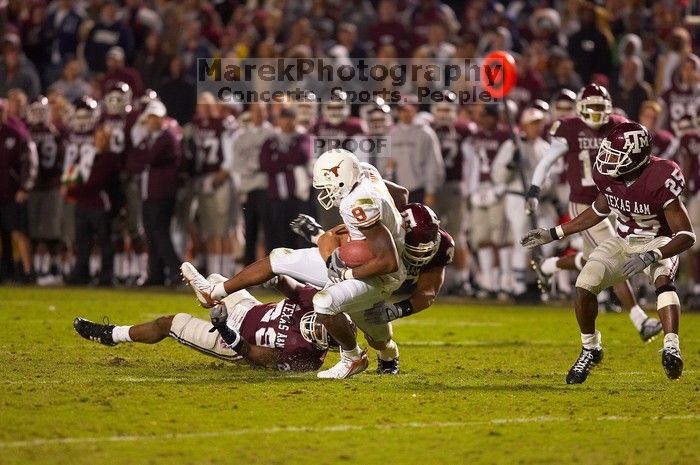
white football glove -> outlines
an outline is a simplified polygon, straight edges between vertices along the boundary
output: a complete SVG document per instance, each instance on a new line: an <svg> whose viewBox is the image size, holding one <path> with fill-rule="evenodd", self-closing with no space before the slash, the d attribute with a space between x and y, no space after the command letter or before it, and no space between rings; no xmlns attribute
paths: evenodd
<svg viewBox="0 0 700 465"><path fill-rule="evenodd" d="M529 231L520 241L521 245L529 249L544 245L551 242L555 239L549 230L542 228L538 228Z"/></svg>

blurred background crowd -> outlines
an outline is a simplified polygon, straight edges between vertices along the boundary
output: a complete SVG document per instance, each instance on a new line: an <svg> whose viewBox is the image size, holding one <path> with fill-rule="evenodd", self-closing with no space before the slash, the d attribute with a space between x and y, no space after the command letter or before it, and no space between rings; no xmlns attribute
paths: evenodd
<svg viewBox="0 0 700 465"><path fill-rule="evenodd" d="M700 61L694 53L700 33L693 1L599 0L535 1L343 0L0 0L0 113L0 223L2 234L0 280L46 283L160 285L177 283L179 261L187 258L211 272L229 274L273 248L305 246L286 226L299 213L318 214L325 227L339 219L317 209L308 171L315 156L336 144L386 138L389 149L363 152L362 159L376 165L384 175L409 188L411 199L434 207L456 241L455 260L446 291L458 295L482 294L504 297L522 294L529 280L520 258L513 261L515 232L522 229L523 218L510 218L506 190L526 191L527 187L513 177L507 126L501 105L420 104L409 100L398 107L378 101L370 105L349 105L340 91L330 103L291 102L221 104L209 93L196 93L197 58L221 57L230 59L325 57L341 62L361 58L414 58L447 62L484 55L493 50L507 50L516 57L519 79L511 97L519 133L535 162L547 149L547 128L559 117L575 114L576 92L591 81L608 88L616 113L644 123L654 133L657 155L676 158L683 132L700 126ZM553 223L566 209L566 184L554 181L540 221ZM560 293L569 293L571 276L562 272L557 281ZM690 289L699 284L690 275Z"/></svg>

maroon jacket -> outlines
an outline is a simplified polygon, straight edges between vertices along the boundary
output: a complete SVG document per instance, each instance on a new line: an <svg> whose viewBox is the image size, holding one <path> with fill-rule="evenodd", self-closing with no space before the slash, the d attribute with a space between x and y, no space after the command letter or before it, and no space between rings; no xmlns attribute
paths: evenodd
<svg viewBox="0 0 700 465"><path fill-rule="evenodd" d="M31 147L32 143L29 134L23 126L4 123L0 123L0 203L8 203L14 201L15 194L19 190L30 191L34 186L38 169L38 162L35 150Z"/></svg>
<svg viewBox="0 0 700 465"><path fill-rule="evenodd" d="M149 135L134 149L136 159L143 163L142 190L142 199L147 200L159 200L175 198L178 185L178 170L181 156L180 141L174 131L164 125L160 132Z"/></svg>
<svg viewBox="0 0 700 465"><path fill-rule="evenodd" d="M260 152L260 167L268 176L268 198L272 200L286 200L294 196L296 185L294 174L295 168L307 165L310 159L311 151L310 136L305 133L297 133L289 135L278 134L265 141ZM285 138L287 143L282 142Z"/></svg>
<svg viewBox="0 0 700 465"><path fill-rule="evenodd" d="M112 204L110 193L114 192L118 183L118 176L120 168L120 159L119 155L113 152L104 152L92 155L92 161L88 155L82 157L80 162L84 170L88 173L83 173L83 182L74 184L69 187L68 194L74 198L77 206L84 209L97 210L108 212L112 210Z"/></svg>

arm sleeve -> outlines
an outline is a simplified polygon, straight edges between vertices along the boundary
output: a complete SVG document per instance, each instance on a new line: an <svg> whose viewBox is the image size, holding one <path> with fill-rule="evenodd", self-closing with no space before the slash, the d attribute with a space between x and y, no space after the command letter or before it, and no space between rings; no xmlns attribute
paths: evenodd
<svg viewBox="0 0 700 465"><path fill-rule="evenodd" d="M541 187L544 183L551 167L561 156L565 154L568 149L568 145L565 138L553 136L552 137L549 149L539 162L535 168L531 182L531 185Z"/></svg>
<svg viewBox="0 0 700 465"><path fill-rule="evenodd" d="M32 190L35 184L38 173L39 164L36 144L32 141L27 141L22 162L21 183L22 190L26 192Z"/></svg>
<svg viewBox="0 0 700 465"><path fill-rule="evenodd" d="M426 168L426 179L425 190L427 194L434 194L442 183L444 179L444 162L442 158L439 141L435 133L432 129L426 127L427 140L428 146L426 152L427 159Z"/></svg>
<svg viewBox="0 0 700 465"><path fill-rule="evenodd" d="M223 158L221 169L226 171L230 173L233 171L234 163L234 159L233 144L235 136L234 135L234 131L229 130L225 130L222 134L220 140Z"/></svg>

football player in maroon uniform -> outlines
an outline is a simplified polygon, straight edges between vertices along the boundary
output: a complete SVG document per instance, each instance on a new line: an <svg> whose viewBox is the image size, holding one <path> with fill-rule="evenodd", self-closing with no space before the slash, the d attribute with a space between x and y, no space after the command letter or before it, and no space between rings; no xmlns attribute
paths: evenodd
<svg viewBox="0 0 700 465"><path fill-rule="evenodd" d="M431 104L431 112L434 118L432 126L438 138L445 167L445 181L436 196L436 208L441 224L455 240L454 261L455 274L452 286L449 286L449 291L459 295L467 295L471 293L469 270L470 253L467 243L466 233L467 217L467 175L469 171L468 163L462 147L469 137L477 132L477 127L473 122L467 123L457 119L458 107L457 97L452 91L445 91L443 101Z"/></svg>
<svg viewBox="0 0 700 465"><path fill-rule="evenodd" d="M540 161L535 169L527 196L528 213L533 214L537 211L540 188L544 183L550 168L557 160L563 157L566 164L566 175L570 189L569 198L569 212L572 218L586 210L597 199L598 193L593 176L595 159L600 144L614 126L627 120L612 113L612 101L606 88L596 84L589 84L581 89L577 97L576 107L578 116L558 119L550 130L551 142L549 151ZM594 248L615 235L610 220L602 220L582 233L584 247L582 253L562 258L551 257L541 264L533 263L541 283L546 283L551 275L558 269L580 269ZM630 318L643 341L649 341L661 331L661 325L658 320L649 318L637 303L627 282L617 282L614 289L624 309L630 312Z"/></svg>
<svg viewBox="0 0 700 465"><path fill-rule="evenodd" d="M603 221L613 212L617 216L616 235L596 246L578 277L576 284L575 312L581 333L582 351L566 377L567 384L583 383L591 369L603 359L603 352L600 332L596 330L595 322L598 312L597 294L609 286L626 280L638 273L644 272L656 288L657 307L665 335L662 352L662 364L669 379L680 379L683 368L678 335L680 311L680 302L673 283L678 263L678 255L695 244L695 236L688 214L679 197L685 186L683 174L675 162L651 156L651 137L645 126L632 122L624 122L612 129L601 143L596 159L593 180L599 192L592 205L569 222L550 229L531 230L522 240L522 245L531 248L586 230Z"/></svg>
<svg viewBox="0 0 700 465"><path fill-rule="evenodd" d="M690 54L683 59L674 74L671 87L662 94L660 99L664 107L664 113L662 119L662 126L680 137L682 130L678 127L680 120L686 117L693 119L699 116L700 102L700 60L697 56Z"/></svg>
<svg viewBox="0 0 700 465"><path fill-rule="evenodd" d="M198 204L198 216L200 224L200 231L206 243L207 253L207 269L210 273L222 271L227 274L232 272L233 266L229 251L226 239L230 224L230 204L232 200L232 185L230 175L233 163L232 140L236 127L235 119L231 116L222 116L213 94L204 91L198 98L196 115L191 123L191 135L188 144L193 154L192 173Z"/></svg>
<svg viewBox="0 0 700 465"><path fill-rule="evenodd" d="M686 192L688 212L695 230L700 230L700 118L697 118L695 126L691 126L691 121L685 119L685 124L679 125L682 133L678 158L683 169L687 182L687 188ZM700 308L700 241L697 241L688 253L688 270L690 275L688 307L696 309Z"/></svg>
<svg viewBox="0 0 700 465"><path fill-rule="evenodd" d="M639 115L639 123L647 128L652 138L652 153L657 154L660 158L669 159L675 159L678 151L679 141L671 132L658 127L659 117L662 111L661 105L657 101L650 100L642 103Z"/></svg>
<svg viewBox="0 0 700 465"><path fill-rule="evenodd" d="M63 153L60 141L60 134L51 121L51 112L47 98L39 95L38 100L29 105L27 112L28 129L32 139L36 144L39 163L37 180L34 188L29 194L28 201L29 235L33 242L34 254L34 270L37 275L37 283L41 285L54 283L58 282L58 278L51 275L50 271L54 264L58 270L58 261L60 250L62 209L63 201L59 191L63 160Z"/></svg>
<svg viewBox="0 0 700 465"><path fill-rule="evenodd" d="M117 326L110 324L100 324L78 317L73 322L74 329L84 338L109 346L130 342L155 344L170 336L182 344L210 356L229 361L245 360L254 365L285 371L316 371L323 363L328 349L337 346L321 324L316 323L312 300L318 289L311 286L305 286L288 277L275 278L277 289L285 295L286 299L272 303L262 303L245 290L234 293L225 298L222 303L210 309L211 323L186 313L164 316L146 323L129 326ZM213 283L225 281L223 275L209 275L208 280Z"/></svg>
<svg viewBox="0 0 700 465"><path fill-rule="evenodd" d="M503 247L505 237L503 227L505 219L503 207L503 192L499 192L492 176L492 166L501 145L510 138L508 130L499 123L499 109L497 105L485 105L480 116L479 130L469 138L469 143L464 145L465 155L473 160L469 184L471 211L470 217L472 242L477 249L481 278L480 285L483 291L496 296L501 290L507 292L510 286L506 283L510 280L509 267L499 268L499 260L504 263L508 262L507 248ZM501 289L500 283L506 284L505 289Z"/></svg>

